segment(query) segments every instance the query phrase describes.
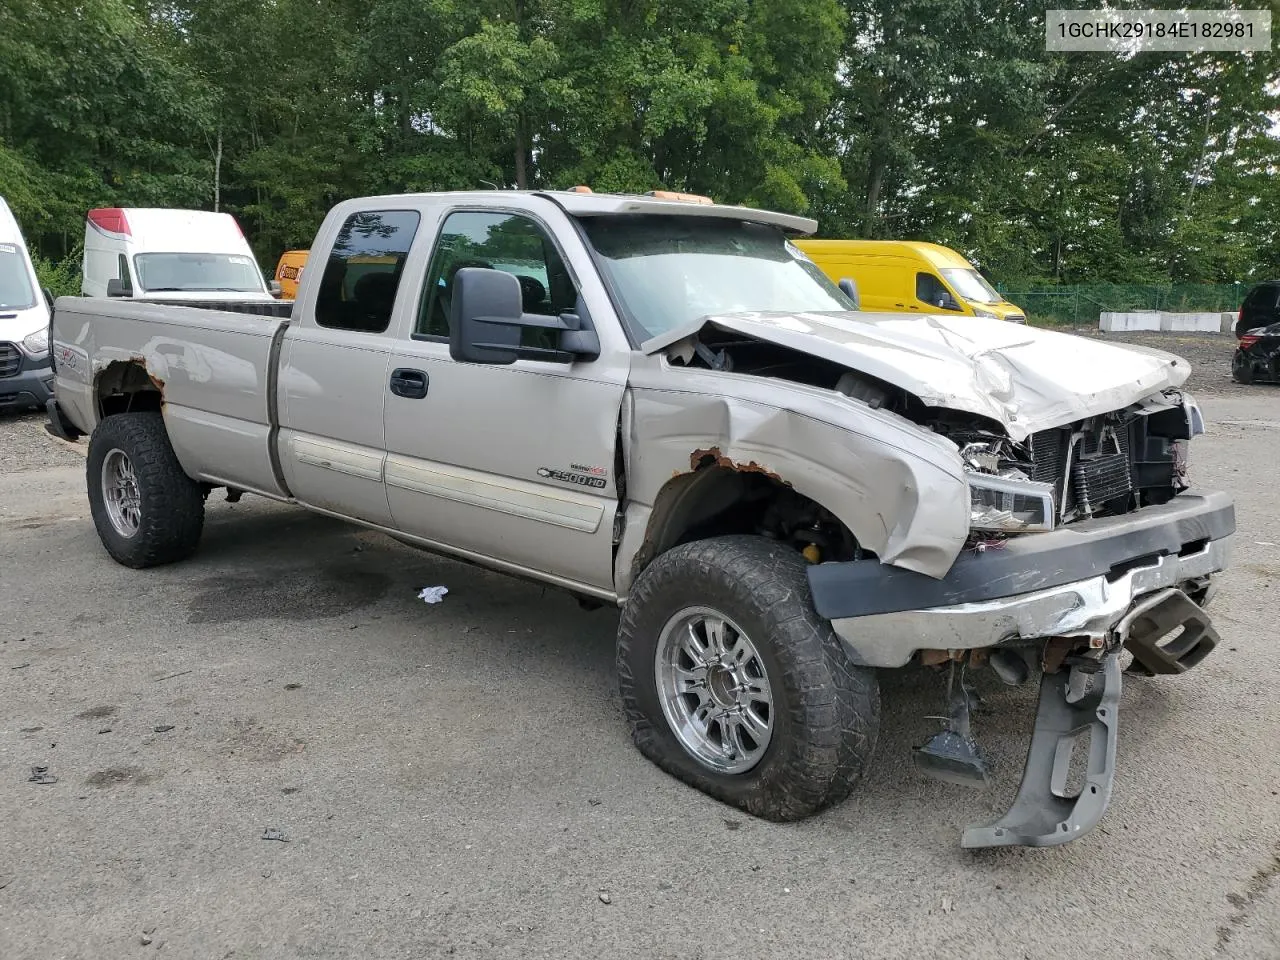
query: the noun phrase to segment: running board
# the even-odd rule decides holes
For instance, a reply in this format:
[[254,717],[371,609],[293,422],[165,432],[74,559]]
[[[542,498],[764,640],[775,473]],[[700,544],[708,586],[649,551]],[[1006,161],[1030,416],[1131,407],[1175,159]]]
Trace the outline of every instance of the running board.
[[[1045,847],[1067,843],[1085,834],[1100,822],[1109,802],[1115,774],[1117,715],[1121,689],[1119,650],[1111,651],[1099,661],[1070,660],[1059,672],[1043,675],[1033,733],[1019,790],[1010,811],[990,825],[972,825],[964,831],[961,846],[970,849],[1011,846]],[[1067,794],[1072,755],[1077,739],[1087,732],[1090,736],[1086,780],[1078,795]]]

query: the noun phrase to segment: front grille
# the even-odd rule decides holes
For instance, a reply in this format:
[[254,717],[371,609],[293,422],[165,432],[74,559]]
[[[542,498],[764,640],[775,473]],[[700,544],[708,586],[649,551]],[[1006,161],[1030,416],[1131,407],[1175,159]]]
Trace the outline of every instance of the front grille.
[[0,343],[0,377],[9,377],[17,374],[21,366],[21,353],[13,343]]
[[1026,319],[1025,315],[1019,314],[1010,314],[1006,316],[1006,322],[1025,323]]

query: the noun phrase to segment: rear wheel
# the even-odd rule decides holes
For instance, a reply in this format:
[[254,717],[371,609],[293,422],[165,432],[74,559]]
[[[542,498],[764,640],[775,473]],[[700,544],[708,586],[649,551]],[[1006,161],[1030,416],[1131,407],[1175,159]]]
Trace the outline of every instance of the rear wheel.
[[1252,362],[1242,351],[1237,350],[1232,362],[1232,377],[1236,382],[1247,385],[1252,383],[1254,379]]
[[195,551],[202,531],[204,512],[204,495],[201,486],[184,473],[171,447],[160,412],[141,412],[109,416],[100,422],[90,438],[87,460],[87,487],[94,524],[105,548],[115,561],[130,567],[142,568],[183,560]]
[[637,748],[662,769],[718,799],[770,820],[798,820],[844,799],[856,785],[873,754],[879,721],[879,695],[874,671],[854,665],[831,628],[813,609],[803,558],[786,546],[758,537],[724,537],[682,545],[657,558],[636,581],[619,627],[618,666],[623,705]]

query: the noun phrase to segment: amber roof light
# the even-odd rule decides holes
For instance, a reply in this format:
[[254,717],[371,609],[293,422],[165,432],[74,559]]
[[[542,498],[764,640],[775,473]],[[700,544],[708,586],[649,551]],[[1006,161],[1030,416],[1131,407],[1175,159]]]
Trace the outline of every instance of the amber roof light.
[[709,197],[705,196],[686,193],[662,190],[651,190],[645,195],[661,200],[698,203],[701,204],[713,204],[714,201]]

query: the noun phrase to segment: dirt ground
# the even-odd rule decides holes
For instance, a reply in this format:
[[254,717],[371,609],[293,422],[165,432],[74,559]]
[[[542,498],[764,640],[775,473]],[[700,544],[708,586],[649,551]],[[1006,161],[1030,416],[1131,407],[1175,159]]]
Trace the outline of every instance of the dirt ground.
[[[1234,386],[1228,379],[1229,337],[1129,335],[1187,356],[1211,431],[1192,445],[1194,482],[1237,496],[1236,556],[1211,609],[1224,642],[1187,676],[1126,679],[1119,718],[1118,782],[1108,815],[1093,833],[1061,848],[966,852],[957,846],[964,825],[998,816],[1013,797],[1025,752],[1035,685],[1009,689],[983,676],[978,730],[996,768],[993,788],[982,792],[919,777],[910,750],[937,729],[939,681],[916,670],[882,673],[883,723],[875,764],[851,800],[802,824],[768,824],[721,805],[659,772],[631,747],[619,709],[613,658],[616,611],[586,612],[555,592],[410,550],[372,532],[248,496],[238,505],[211,499],[202,547],[191,561],[140,573],[113,564],[101,549],[87,511],[82,451],[45,436],[40,415],[0,417],[0,959],[171,957],[217,960],[347,958],[832,958],[1275,960],[1280,957],[1280,635],[1280,517],[1275,509],[1272,451],[1280,424],[1280,388]],[[437,606],[416,599],[429,584],[450,588]]]

